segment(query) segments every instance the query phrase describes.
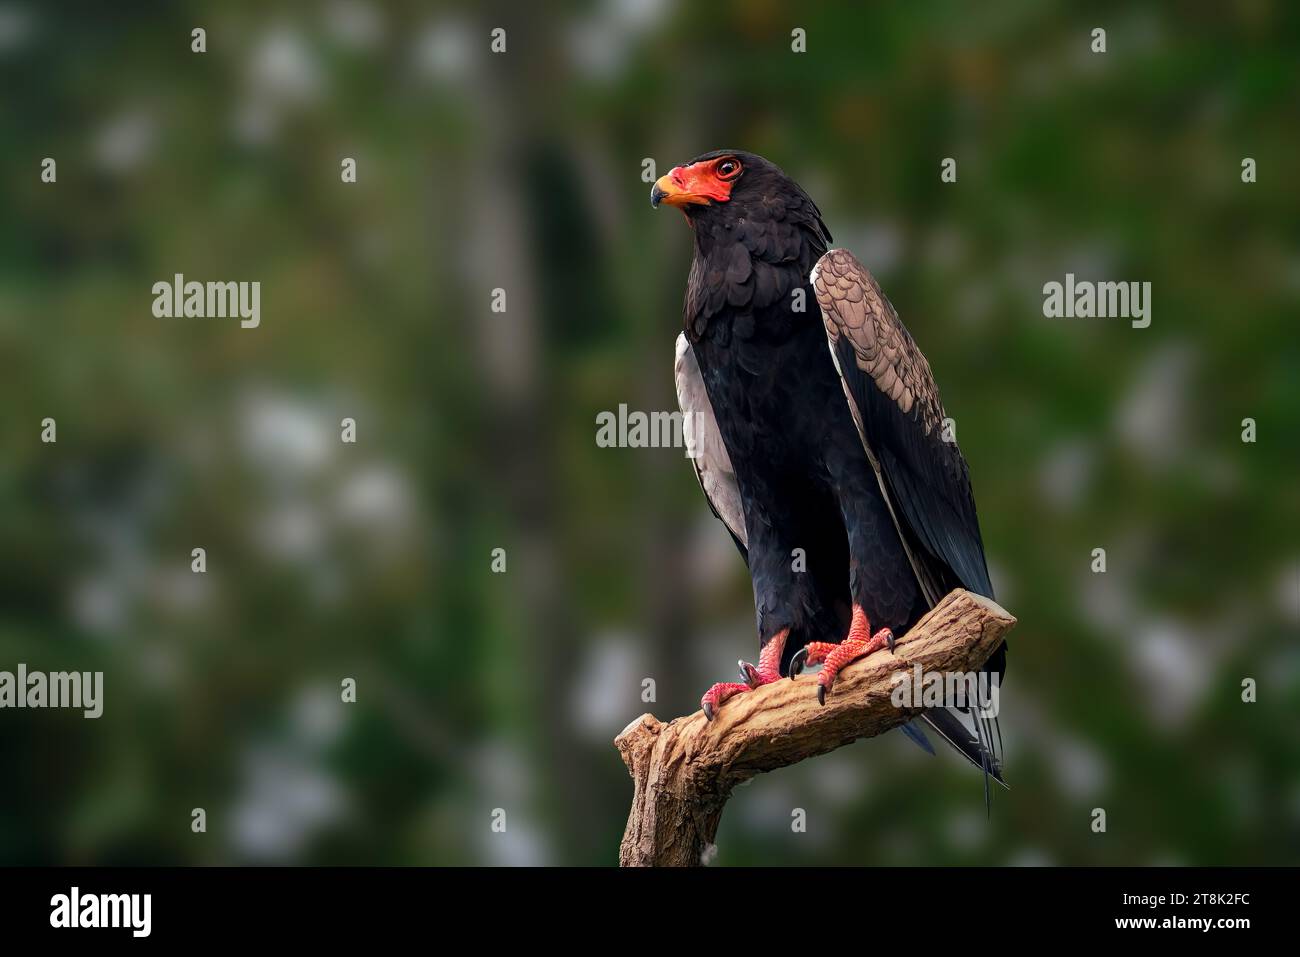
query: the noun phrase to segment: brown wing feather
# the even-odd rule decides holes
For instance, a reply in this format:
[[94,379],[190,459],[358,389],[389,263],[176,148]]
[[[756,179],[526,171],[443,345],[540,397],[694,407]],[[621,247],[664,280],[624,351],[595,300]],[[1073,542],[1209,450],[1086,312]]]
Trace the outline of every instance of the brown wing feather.
[[824,255],[813,270],[812,281],[833,350],[841,336],[847,337],[855,353],[857,366],[906,414],[919,407],[921,425],[927,434],[941,428],[944,412],[929,364],[899,320],[894,310],[873,276],[847,250],[835,249]]

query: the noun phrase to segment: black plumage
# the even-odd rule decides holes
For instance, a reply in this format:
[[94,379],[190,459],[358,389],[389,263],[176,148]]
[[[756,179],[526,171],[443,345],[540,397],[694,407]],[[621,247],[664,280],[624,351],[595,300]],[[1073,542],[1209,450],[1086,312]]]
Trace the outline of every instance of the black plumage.
[[[750,568],[761,647],[787,631],[779,672],[788,675],[793,657],[807,642],[844,639],[853,605],[860,605],[872,625],[903,633],[952,588],[962,587],[992,598],[967,465],[955,442],[944,440],[944,412],[928,365],[869,272],[844,250],[827,251],[831,236],[814,201],[772,163],[742,150],[707,153],[658,181],[651,199],[680,207],[694,231],[694,252],[684,304],[684,337],[678,344],[677,380],[683,408],[696,418],[696,470],[711,505],[730,530]],[[966,756],[1001,781],[993,728],[975,719],[973,732],[947,710],[926,712],[932,727]],[[1003,645],[985,667],[1001,676],[1006,657]],[[807,569],[800,569],[796,550],[802,550]]]

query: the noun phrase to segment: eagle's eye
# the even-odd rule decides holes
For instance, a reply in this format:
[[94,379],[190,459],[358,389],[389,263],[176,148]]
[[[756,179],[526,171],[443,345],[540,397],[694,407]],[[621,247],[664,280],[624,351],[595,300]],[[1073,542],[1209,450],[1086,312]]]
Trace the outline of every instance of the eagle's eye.
[[719,163],[716,169],[717,175],[724,180],[733,178],[741,171],[741,166],[739,162],[733,158],[726,158]]

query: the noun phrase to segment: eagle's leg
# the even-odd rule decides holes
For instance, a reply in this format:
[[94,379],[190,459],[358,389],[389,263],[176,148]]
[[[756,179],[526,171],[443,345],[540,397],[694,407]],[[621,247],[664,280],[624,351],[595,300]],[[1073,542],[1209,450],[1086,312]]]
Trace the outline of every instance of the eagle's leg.
[[757,667],[743,660],[739,663],[745,683],[716,683],[702,696],[701,705],[707,720],[712,719],[723,702],[736,695],[779,679],[781,659],[789,631],[788,627],[776,633],[763,644]]

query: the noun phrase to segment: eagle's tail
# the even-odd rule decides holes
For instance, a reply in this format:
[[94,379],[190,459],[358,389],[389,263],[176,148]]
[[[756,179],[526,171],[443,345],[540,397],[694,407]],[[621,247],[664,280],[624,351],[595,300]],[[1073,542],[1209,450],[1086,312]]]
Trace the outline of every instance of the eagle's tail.
[[968,711],[973,729],[953,709],[936,708],[925,711],[922,716],[926,723],[951,746],[975,766],[984,772],[986,807],[990,802],[988,782],[990,778],[1009,789],[1002,773],[1000,729],[996,718],[986,718],[973,711]]

